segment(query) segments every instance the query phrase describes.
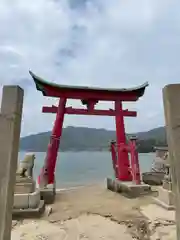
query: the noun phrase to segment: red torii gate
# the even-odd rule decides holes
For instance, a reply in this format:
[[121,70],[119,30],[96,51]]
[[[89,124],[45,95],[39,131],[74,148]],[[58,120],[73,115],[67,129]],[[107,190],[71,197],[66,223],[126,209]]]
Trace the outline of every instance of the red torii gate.
[[[115,116],[116,126],[116,140],[117,152],[116,159],[118,161],[112,164],[117,164],[117,179],[123,181],[132,181],[132,174],[129,167],[129,158],[128,153],[129,149],[126,143],[126,138],[124,122],[124,117],[137,117],[137,112],[135,111],[123,110],[122,105],[122,101],[137,101],[140,97],[144,95],[145,90],[149,83],[146,83],[141,86],[135,88],[127,89],[112,89],[96,88],[61,85],[50,83],[40,78],[34,74],[30,70],[30,74],[34,80],[37,90],[41,91],[44,96],[60,98],[58,106],[50,106],[52,107],[45,106],[42,108],[42,112],[47,113],[56,113],[56,117],[50,141],[48,148],[46,157],[45,162],[40,175],[38,179],[38,183],[42,186],[49,184],[54,184],[54,174],[55,170],[58,151],[60,143],[60,139],[62,134],[63,123],[65,114],[88,115],[111,116]],[[115,110],[111,109],[107,110],[99,110],[95,109],[95,105],[99,102],[97,101],[114,101],[115,105]],[[79,109],[70,107],[66,107],[67,99],[77,99],[81,100],[82,104],[87,106],[87,109]],[[135,149],[134,147],[134,143],[132,142],[131,146]],[[113,156],[113,149],[112,154]]]

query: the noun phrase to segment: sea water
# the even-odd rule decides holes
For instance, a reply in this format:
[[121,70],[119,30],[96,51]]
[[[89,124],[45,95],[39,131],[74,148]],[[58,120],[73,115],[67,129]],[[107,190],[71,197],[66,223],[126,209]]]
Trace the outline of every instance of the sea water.
[[[111,156],[110,152],[59,152],[58,157],[56,168],[56,184],[58,188],[67,188],[80,186],[99,183],[103,182],[106,177],[113,176],[113,172]],[[142,172],[149,171],[154,157],[154,153],[149,153],[147,154],[139,154],[140,168]],[[43,165],[46,153],[35,153],[36,156],[34,170],[34,176],[36,179],[40,171],[40,170]],[[25,152],[19,152],[19,159],[21,160],[25,157]]]

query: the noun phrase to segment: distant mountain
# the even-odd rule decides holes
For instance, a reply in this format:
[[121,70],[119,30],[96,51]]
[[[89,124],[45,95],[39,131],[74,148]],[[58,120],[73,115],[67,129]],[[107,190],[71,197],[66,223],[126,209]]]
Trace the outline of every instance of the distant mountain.
[[[103,151],[108,149],[110,141],[115,138],[115,131],[112,131],[104,129],[97,129],[81,127],[70,127],[72,126],[63,129],[62,139],[60,146],[61,151]],[[166,145],[165,127],[160,127],[146,132],[140,132],[135,134],[139,137],[138,138],[139,152],[152,152],[154,145]],[[51,132],[45,132],[31,135],[21,138],[20,143],[20,149],[25,151],[42,152],[47,151],[47,147],[50,138]]]
[[141,132],[137,133],[138,138],[142,140],[154,139],[165,142],[166,140],[166,134],[165,127],[158,127],[146,132]]

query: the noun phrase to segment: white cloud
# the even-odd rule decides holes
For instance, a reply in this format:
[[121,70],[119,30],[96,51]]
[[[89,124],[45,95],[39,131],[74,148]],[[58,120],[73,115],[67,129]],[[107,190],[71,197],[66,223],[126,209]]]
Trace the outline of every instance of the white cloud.
[[[45,104],[51,104],[58,101],[44,98],[35,88],[28,74],[29,69],[51,81],[68,84],[110,87],[129,87],[141,84],[149,80],[150,86],[142,99],[138,103],[128,104],[130,109],[138,108],[138,119],[127,119],[127,131],[139,131],[158,126],[164,124],[161,90],[164,85],[168,83],[177,82],[180,74],[179,66],[180,58],[180,19],[178,10],[180,6],[179,1],[161,0],[110,0],[89,0],[81,7],[83,2],[79,0],[79,5],[75,5],[71,9],[68,1],[36,0],[27,1],[21,0],[0,0],[0,85],[7,84],[19,84],[25,88],[25,99],[22,130],[22,135],[52,129],[53,120],[55,116],[41,114],[41,107]],[[73,125],[95,127],[114,128],[114,119],[105,117],[89,117],[67,116],[65,120],[65,125]],[[108,108],[110,105],[101,104],[102,107]],[[72,102],[77,106],[80,104]]]

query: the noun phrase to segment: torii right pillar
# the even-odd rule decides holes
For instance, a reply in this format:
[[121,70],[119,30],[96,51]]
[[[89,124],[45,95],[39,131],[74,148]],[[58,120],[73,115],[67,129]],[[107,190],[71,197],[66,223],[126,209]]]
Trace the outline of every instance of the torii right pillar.
[[124,117],[122,113],[122,102],[120,101],[115,101],[115,108],[116,114],[115,118],[116,122],[116,135],[117,153],[117,161],[119,169],[118,174],[118,179],[122,181],[130,181],[132,180],[132,176],[130,172],[129,171],[129,160],[127,148],[122,151],[121,147],[125,146],[126,142],[126,138],[124,122]]
[[[138,180],[134,182],[134,177],[136,173],[134,171],[130,171],[130,165],[128,153],[128,148],[126,142],[126,136],[124,122],[124,117],[122,113],[122,102],[120,101],[115,101],[115,108],[116,114],[115,118],[116,122],[116,143],[112,142],[114,144],[110,146],[113,147],[116,145],[115,153],[114,149],[110,149],[113,150],[112,154],[115,154],[117,149],[117,155],[112,157],[113,162],[115,171],[117,175],[115,178],[107,178],[107,187],[109,190],[123,194],[127,197],[131,198],[135,198],[142,195],[147,195],[145,194],[151,193],[151,187],[147,184],[141,183],[140,177],[139,166],[139,162],[137,167],[138,169],[139,180]],[[114,161],[117,161],[117,170],[116,168],[116,164]],[[136,163],[133,158],[133,162],[136,166]]]
[[177,234],[177,240],[180,240],[180,106],[179,108],[180,100],[180,84],[171,84],[164,87],[163,92],[164,109],[165,115],[166,130],[168,147],[170,159],[169,160],[171,172],[172,184],[172,189],[174,193],[175,199],[176,218]]

